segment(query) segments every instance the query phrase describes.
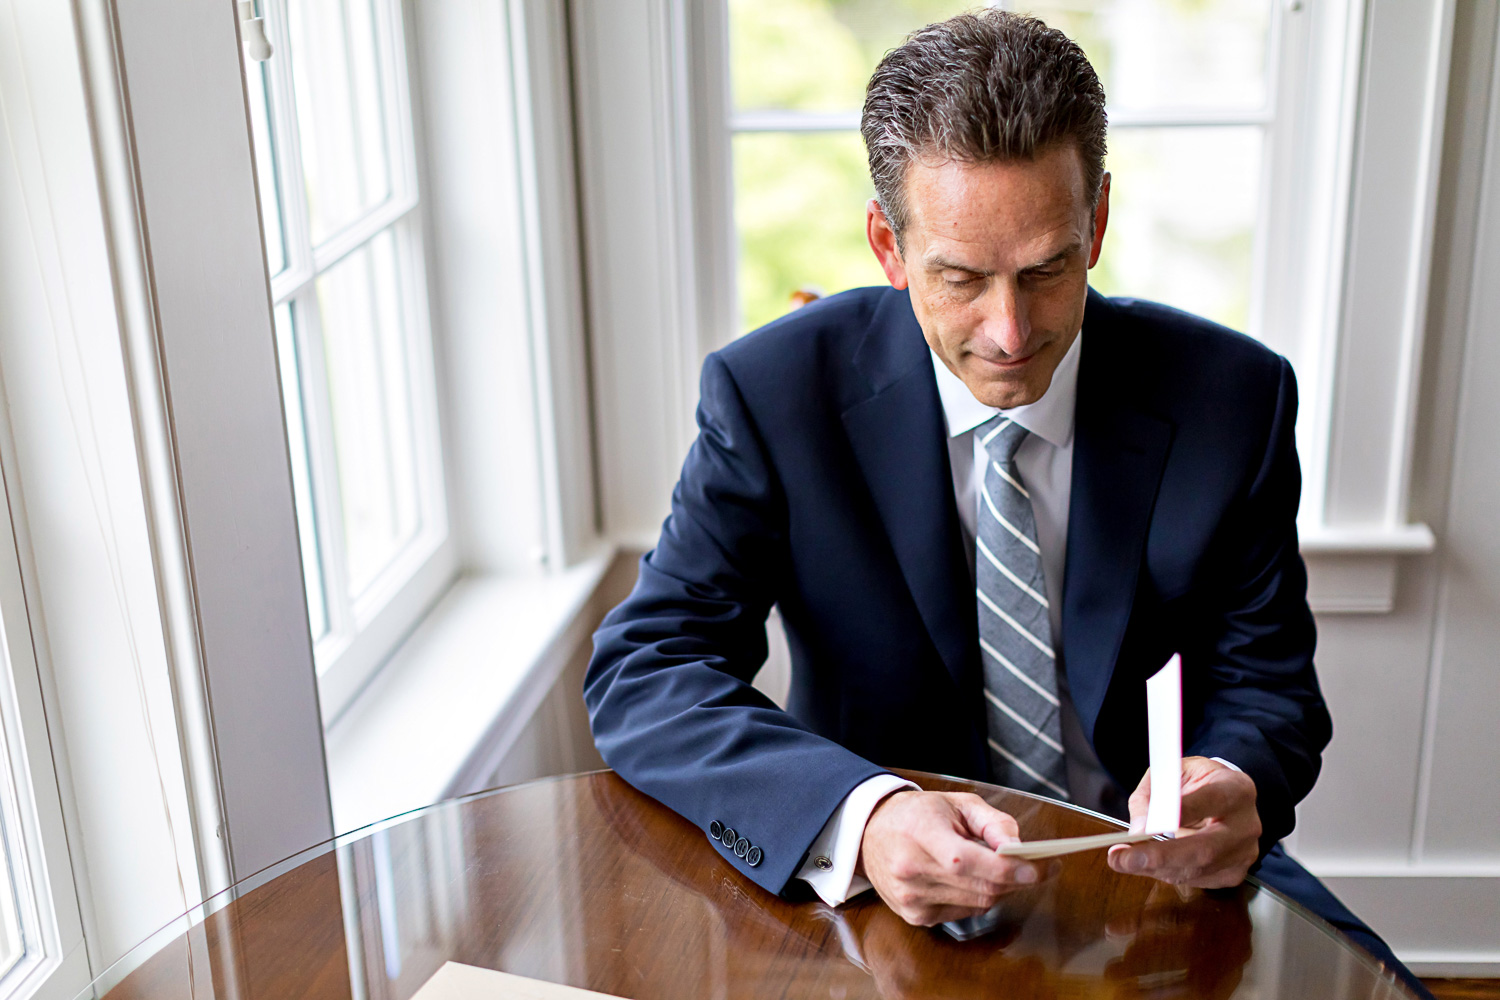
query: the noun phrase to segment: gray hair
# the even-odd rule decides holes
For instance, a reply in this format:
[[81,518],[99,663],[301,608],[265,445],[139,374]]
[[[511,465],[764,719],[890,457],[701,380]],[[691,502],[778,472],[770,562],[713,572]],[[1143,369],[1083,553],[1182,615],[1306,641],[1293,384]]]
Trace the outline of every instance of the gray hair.
[[899,242],[909,220],[904,188],[908,169],[915,159],[928,156],[980,163],[1033,158],[1055,143],[1072,142],[1081,153],[1086,191],[1097,204],[1103,178],[1107,123],[1104,88],[1081,48],[1064,34],[1033,17],[992,9],[963,15],[919,29],[881,60],[869,82],[860,125],[878,200]]

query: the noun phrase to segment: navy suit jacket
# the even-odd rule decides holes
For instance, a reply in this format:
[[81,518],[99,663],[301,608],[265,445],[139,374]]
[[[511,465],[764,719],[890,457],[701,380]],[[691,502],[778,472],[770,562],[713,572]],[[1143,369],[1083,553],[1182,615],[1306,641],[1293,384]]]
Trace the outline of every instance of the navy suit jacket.
[[[699,425],[657,547],[641,560],[637,587],[600,627],[584,688],[597,747],[623,778],[707,831],[717,821],[762,850],[742,858],[715,840],[726,860],[766,889],[780,893],[794,877],[822,826],[854,786],[892,765],[984,780],[989,777],[976,604],[956,510],[943,416],[927,346],[905,291],[871,287],[840,294],[807,306],[709,356],[702,373]],[[1184,752],[1232,760],[1255,780],[1266,851],[1292,829],[1294,806],[1312,787],[1331,728],[1312,665],[1315,636],[1295,527],[1301,480],[1294,442],[1296,382],[1286,361],[1247,337],[1163,306],[1089,292],[1084,321],[1062,618],[1062,654],[1077,712],[1102,764],[1127,792],[1147,769],[1144,680],[1176,652],[1183,654]],[[785,713],[750,685],[766,654],[765,621],[772,604],[781,608],[792,655],[791,693]]]

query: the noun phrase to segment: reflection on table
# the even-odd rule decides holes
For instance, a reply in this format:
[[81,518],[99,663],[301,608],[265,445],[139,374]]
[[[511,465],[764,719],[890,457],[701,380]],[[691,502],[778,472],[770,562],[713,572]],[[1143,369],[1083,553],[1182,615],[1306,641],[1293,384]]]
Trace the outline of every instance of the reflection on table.
[[[1109,870],[1102,851],[1062,858],[1046,881],[1007,900],[1000,928],[982,939],[960,944],[937,931],[907,926],[871,893],[835,911],[813,899],[788,900],[765,893],[722,860],[702,832],[607,772],[536,783],[443,804],[327,845],[245,884],[148,948],[151,957],[131,956],[91,994],[118,1000],[183,997],[406,1000],[448,959],[626,997],[894,997],[1135,998],[1405,997],[1403,989],[1330,931],[1276,894],[1251,884],[1223,892],[1184,890]],[[1113,823],[1070,807],[997,788],[913,774],[927,788],[974,790],[1017,817],[1026,839],[1099,833]]]

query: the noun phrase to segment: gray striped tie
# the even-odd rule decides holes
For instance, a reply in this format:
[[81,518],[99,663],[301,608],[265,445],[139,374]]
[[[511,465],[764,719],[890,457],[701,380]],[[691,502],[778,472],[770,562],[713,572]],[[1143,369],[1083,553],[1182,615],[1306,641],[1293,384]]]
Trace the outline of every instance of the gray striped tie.
[[1045,583],[1030,495],[1016,469],[1014,457],[1028,431],[1005,416],[997,416],[975,430],[989,458],[982,478],[976,537],[976,575],[980,642],[982,653],[990,751],[997,781],[1010,787],[1056,798],[1069,799],[1057,690],[1056,659],[1053,647]]

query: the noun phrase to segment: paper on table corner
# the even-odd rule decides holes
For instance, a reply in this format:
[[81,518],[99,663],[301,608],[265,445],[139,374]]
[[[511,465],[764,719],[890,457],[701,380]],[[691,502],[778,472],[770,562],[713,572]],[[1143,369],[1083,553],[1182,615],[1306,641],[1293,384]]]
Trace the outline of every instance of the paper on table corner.
[[1180,825],[1182,744],[1181,737],[1181,654],[1174,654],[1162,669],[1146,680],[1148,728],[1148,745],[1151,776],[1151,792],[1144,832],[1148,834],[1175,834]]
[[412,1000],[621,1000],[613,996],[469,965],[448,961],[413,995]]

